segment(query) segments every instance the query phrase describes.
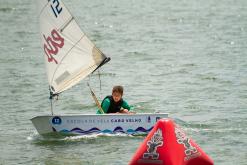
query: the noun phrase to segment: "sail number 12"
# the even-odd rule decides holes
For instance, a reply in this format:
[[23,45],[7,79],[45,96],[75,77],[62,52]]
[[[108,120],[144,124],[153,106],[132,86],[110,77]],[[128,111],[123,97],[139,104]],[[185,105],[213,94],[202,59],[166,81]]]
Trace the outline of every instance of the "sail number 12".
[[56,18],[62,11],[62,6],[61,8],[59,0],[48,0],[48,2],[53,1],[51,3],[53,4],[50,5],[53,12]]

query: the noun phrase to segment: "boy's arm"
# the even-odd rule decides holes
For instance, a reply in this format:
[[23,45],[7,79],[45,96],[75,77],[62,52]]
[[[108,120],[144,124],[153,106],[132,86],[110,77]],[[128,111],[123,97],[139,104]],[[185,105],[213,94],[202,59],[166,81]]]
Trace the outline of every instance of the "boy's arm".
[[131,109],[130,105],[124,100],[123,101],[122,107],[125,109],[131,110],[129,109]]
[[[103,106],[101,106],[104,112],[107,113],[108,110],[110,105],[110,101],[107,97],[107,99],[103,100],[102,105]],[[101,114],[101,113],[98,109],[97,114]]]

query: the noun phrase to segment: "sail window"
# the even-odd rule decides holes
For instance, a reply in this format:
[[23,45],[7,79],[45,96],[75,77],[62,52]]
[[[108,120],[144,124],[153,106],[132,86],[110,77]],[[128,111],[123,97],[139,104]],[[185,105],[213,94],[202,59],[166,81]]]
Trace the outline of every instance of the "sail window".
[[66,71],[58,77],[55,81],[58,86],[61,82],[63,82],[69,75],[70,77],[70,73],[67,71]]

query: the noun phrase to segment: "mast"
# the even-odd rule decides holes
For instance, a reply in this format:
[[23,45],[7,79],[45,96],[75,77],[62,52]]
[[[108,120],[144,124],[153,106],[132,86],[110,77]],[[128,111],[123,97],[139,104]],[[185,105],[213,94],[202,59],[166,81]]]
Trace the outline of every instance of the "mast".
[[58,94],[53,94],[49,88],[50,92],[50,98],[49,96],[50,104],[51,113],[52,117],[54,113],[53,110],[53,102],[54,96],[57,96],[58,98]]
[[50,98],[50,102],[51,110],[51,114],[53,117],[54,112],[53,114],[53,98]]

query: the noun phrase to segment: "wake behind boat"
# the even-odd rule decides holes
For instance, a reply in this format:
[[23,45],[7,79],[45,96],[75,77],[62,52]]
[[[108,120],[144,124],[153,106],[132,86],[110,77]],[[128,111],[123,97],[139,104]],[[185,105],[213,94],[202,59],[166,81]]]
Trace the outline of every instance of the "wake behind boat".
[[49,0],[38,0],[41,44],[44,54],[47,74],[48,78],[50,94],[52,115],[38,116],[31,119],[32,122],[39,133],[43,135],[53,132],[67,134],[77,134],[108,133],[114,133],[141,134],[147,134],[152,128],[156,121],[162,118],[167,118],[168,114],[163,113],[151,114],[135,114],[131,115],[123,114],[110,114],[98,115],[94,114],[62,115],[54,115],[52,101],[54,97],[75,85],[83,79],[108,62],[110,58],[103,54],[91,41],[80,28],[71,14],[65,6],[60,0],[53,1]]

